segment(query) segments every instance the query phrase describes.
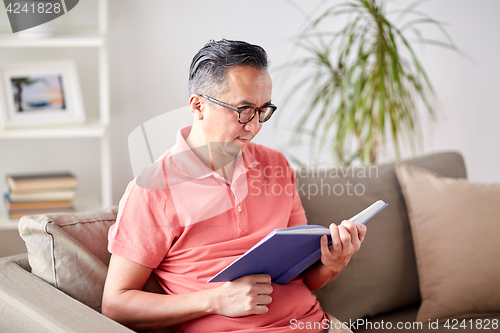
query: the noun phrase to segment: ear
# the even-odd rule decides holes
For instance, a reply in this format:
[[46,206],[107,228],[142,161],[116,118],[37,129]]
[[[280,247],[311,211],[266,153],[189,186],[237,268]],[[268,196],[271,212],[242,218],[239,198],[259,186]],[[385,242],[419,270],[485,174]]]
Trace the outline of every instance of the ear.
[[203,120],[203,116],[204,104],[201,96],[197,94],[192,94],[190,97],[189,102],[190,110],[192,113],[195,119],[199,120]]

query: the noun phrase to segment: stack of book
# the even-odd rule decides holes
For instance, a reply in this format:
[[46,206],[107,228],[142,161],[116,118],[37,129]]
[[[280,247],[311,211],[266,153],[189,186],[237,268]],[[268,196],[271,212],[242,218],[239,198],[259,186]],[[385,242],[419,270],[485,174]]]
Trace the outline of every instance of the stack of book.
[[6,179],[8,190],[4,197],[8,213],[10,219],[17,219],[25,215],[43,214],[57,212],[74,212],[73,201],[75,197],[77,182],[75,176],[68,172],[60,172],[58,173],[23,174],[13,175],[7,175]]

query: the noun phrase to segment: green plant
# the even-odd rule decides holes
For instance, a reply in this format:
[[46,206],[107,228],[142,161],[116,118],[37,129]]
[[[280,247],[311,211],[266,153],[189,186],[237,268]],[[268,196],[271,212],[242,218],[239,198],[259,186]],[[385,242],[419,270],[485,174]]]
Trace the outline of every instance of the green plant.
[[[380,0],[352,0],[328,7],[321,15],[309,21],[306,27],[296,39],[296,46],[306,52],[306,56],[282,66],[292,72],[299,68],[307,69],[307,75],[293,86],[289,93],[287,100],[302,90],[308,97],[307,106],[294,127],[293,136],[296,141],[306,135],[310,136],[310,159],[317,162],[327,146],[334,161],[346,166],[357,160],[364,164],[376,163],[381,145],[385,144],[390,132],[396,157],[400,158],[401,142],[406,140],[414,153],[422,135],[416,105],[416,100],[421,100],[431,119],[435,121],[435,93],[427,75],[404,33],[412,32],[417,42],[436,45],[459,51],[443,27],[442,23],[417,10],[421,2],[417,1],[397,12],[399,20],[406,18],[406,23],[398,27],[388,19],[389,14],[385,9],[385,2]],[[446,37],[446,42],[424,38],[418,27],[421,23],[435,25]],[[322,30],[334,19],[339,20],[343,16],[348,19],[346,25],[338,32]]]

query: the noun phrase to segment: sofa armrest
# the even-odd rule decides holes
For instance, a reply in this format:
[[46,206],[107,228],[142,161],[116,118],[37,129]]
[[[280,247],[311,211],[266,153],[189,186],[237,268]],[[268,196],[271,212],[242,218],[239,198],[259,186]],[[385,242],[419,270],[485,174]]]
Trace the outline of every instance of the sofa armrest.
[[28,272],[24,268],[27,258],[27,254],[0,258],[0,293],[1,331],[10,332],[80,332],[84,333],[91,332],[121,332],[125,333],[133,331],[99,313],[74,299]]

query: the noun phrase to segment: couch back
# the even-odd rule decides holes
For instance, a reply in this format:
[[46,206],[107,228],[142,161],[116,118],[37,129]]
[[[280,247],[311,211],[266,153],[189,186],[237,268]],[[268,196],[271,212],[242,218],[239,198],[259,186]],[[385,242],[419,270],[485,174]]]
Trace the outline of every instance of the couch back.
[[109,227],[116,221],[117,209],[113,207],[105,210],[89,211],[74,213],[58,213],[42,215],[26,216],[22,217],[19,223],[19,232],[26,244],[32,273],[69,295],[92,308],[100,312],[105,279],[110,258],[110,254],[107,250],[107,237]]
[[[344,321],[357,319],[391,311],[420,302],[419,286],[415,256],[406,206],[395,172],[394,163],[376,166],[345,168],[320,168],[297,171],[297,186],[309,223],[327,226],[332,222],[339,224],[343,219],[348,219],[378,200],[384,200],[389,205],[371,220],[367,222],[367,234],[360,250],[352,257],[350,262],[337,278],[316,293],[317,297],[325,311]],[[466,172],[463,157],[459,153],[445,152],[421,157],[405,161],[405,163],[432,170],[446,177],[465,178]]]
[[[361,167],[352,169],[297,170],[297,186],[310,224],[327,225],[332,222],[338,223],[352,216],[380,198],[390,205],[367,224],[368,232],[361,249],[337,278],[318,292],[318,298],[326,311],[343,320],[356,319],[381,313],[419,302],[418,282],[415,259],[406,208],[392,163],[375,167]],[[107,239],[108,229],[116,221],[117,207],[104,210],[89,211],[70,214],[60,213],[22,217],[19,224],[19,231],[27,246],[32,273],[76,299],[98,311],[101,307],[102,294],[110,256],[107,250]],[[463,158],[458,153],[440,153],[406,161],[406,163],[429,169],[448,177],[466,177]],[[152,291],[160,291],[151,282],[145,289]]]

